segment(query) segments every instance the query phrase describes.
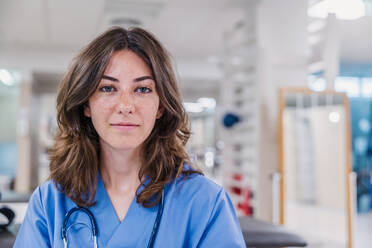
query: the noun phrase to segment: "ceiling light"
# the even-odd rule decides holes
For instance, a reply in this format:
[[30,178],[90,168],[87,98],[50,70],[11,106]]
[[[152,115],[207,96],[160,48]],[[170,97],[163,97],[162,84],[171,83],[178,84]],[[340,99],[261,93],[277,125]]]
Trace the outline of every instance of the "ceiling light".
[[198,103],[203,107],[209,109],[214,109],[216,105],[216,100],[213,98],[200,98],[197,100],[197,104]]
[[195,113],[199,113],[203,111],[203,107],[198,103],[186,102],[184,102],[183,105],[187,113],[188,112]]
[[8,70],[2,69],[0,69],[0,82],[1,82],[6,85],[11,86],[15,83],[15,80],[14,79]]
[[327,17],[329,13],[336,15],[338,19],[348,20],[352,20],[360,18],[364,16],[366,11],[366,8],[363,0],[323,0],[308,9],[308,14],[310,17],[325,18]]

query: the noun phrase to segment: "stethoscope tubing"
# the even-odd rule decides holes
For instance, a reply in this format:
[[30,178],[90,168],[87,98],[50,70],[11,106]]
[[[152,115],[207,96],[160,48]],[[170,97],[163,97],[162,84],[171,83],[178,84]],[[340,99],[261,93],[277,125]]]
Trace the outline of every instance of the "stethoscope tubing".
[[159,205],[157,214],[155,222],[153,228],[150,238],[147,248],[152,248],[153,246],[154,241],[158,231],[161,218],[163,213],[164,201],[164,189],[161,194],[160,204]]
[[94,216],[90,210],[84,207],[75,207],[68,212],[65,217],[62,229],[62,237],[64,244],[64,248],[67,248],[68,246],[67,231],[67,226],[70,216],[75,212],[83,211],[89,218],[92,227],[91,230],[92,234],[94,243],[94,248],[97,248],[97,240],[98,230],[96,221],[94,217]]
[[[91,226],[92,237],[93,235],[94,248],[97,248],[98,246],[97,242],[98,228],[95,218],[92,212],[88,209],[84,207],[73,207],[65,216],[65,217],[62,228],[62,239],[64,244],[64,248],[68,248],[67,229],[68,222],[70,218],[71,215],[75,212],[83,211],[89,218],[92,228]],[[164,189],[161,194],[161,198],[159,204],[157,215],[155,221],[150,238],[148,244],[147,248],[152,248],[158,231],[163,212],[164,204]]]

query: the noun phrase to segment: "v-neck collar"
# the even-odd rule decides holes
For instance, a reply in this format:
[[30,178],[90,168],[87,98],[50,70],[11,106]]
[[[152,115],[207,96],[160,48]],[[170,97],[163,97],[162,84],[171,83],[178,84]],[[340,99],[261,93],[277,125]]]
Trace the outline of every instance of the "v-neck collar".
[[[118,243],[122,248],[124,244],[128,244],[128,247],[144,247],[147,243],[150,237],[154,221],[156,217],[158,206],[151,208],[145,208],[140,204],[137,203],[137,198],[136,193],[123,220],[120,222],[101,177],[100,173],[98,173],[97,188],[95,198],[96,205],[90,208],[94,215],[98,226],[98,241],[101,247],[117,247]],[[142,183],[137,192],[143,190],[144,186]]]

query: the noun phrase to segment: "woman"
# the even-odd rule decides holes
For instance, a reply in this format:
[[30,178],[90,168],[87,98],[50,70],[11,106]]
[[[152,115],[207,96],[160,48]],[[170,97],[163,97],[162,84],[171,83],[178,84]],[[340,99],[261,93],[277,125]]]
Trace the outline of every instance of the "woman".
[[190,135],[186,113],[184,112],[175,78],[167,52],[151,34],[140,28],[129,29],[113,28],[92,41],[77,57],[60,85],[57,98],[57,117],[59,130],[50,157],[50,180],[38,187],[31,196],[27,213],[16,240],[14,247],[92,247],[96,241],[100,247],[245,247],[240,228],[231,201],[223,189],[203,176],[191,166],[185,150],[185,145]]

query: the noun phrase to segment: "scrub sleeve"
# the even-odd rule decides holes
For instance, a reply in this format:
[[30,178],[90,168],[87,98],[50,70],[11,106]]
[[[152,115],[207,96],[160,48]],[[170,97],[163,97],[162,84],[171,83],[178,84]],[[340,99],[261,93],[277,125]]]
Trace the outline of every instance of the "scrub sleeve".
[[13,247],[15,248],[36,247],[42,248],[46,247],[50,247],[49,235],[48,234],[47,225],[45,217],[44,208],[42,201],[40,187],[38,187],[31,196],[25,217],[17,236],[15,243]]

